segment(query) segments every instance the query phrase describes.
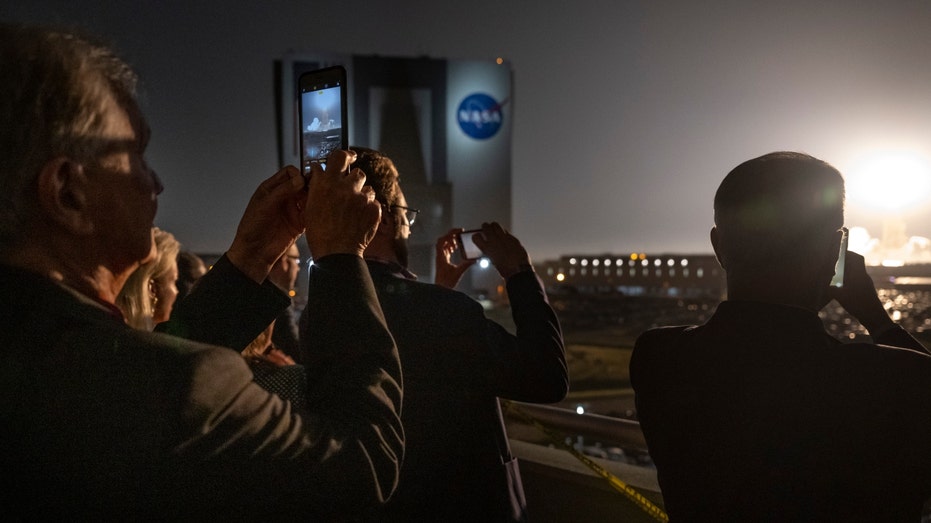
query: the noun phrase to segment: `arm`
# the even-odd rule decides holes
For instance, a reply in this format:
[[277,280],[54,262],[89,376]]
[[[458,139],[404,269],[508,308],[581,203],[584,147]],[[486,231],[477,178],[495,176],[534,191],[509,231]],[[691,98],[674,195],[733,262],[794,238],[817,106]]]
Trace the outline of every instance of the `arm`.
[[481,235],[477,235],[475,241],[505,279],[517,336],[508,333],[499,325],[486,319],[487,333],[493,347],[499,347],[493,354],[492,366],[497,395],[521,401],[551,403],[562,401],[569,389],[569,379],[563,338],[559,321],[546,296],[542,283],[533,270],[529,256],[519,240],[496,223],[485,223]]
[[866,271],[863,256],[847,250],[844,286],[840,288],[830,287],[830,296],[835,299],[855,318],[869,331],[875,343],[913,349],[928,353],[926,348],[899,325],[895,324],[889,316],[877,294],[874,283]]
[[[295,167],[288,165],[261,183],[251,198],[238,226],[236,235],[228,251],[194,287],[190,295],[176,304],[168,321],[156,329],[192,340],[233,348],[239,352],[260,333],[289,303],[287,296],[266,279],[272,267],[305,230],[303,211],[308,197],[304,179]],[[348,167],[349,160],[347,156],[342,159]]]
[[[403,434],[399,417],[401,397],[400,365],[394,342],[386,326],[361,254],[374,233],[381,211],[370,189],[361,187],[364,177],[359,170],[348,171],[353,156],[340,151],[331,156],[325,173],[315,164],[306,195],[301,192],[300,205],[293,204],[318,260],[310,278],[310,303],[303,322],[302,337],[320,362],[320,372],[308,377],[306,415],[294,412],[291,405],[251,382],[252,376],[241,357],[229,351],[202,351],[185,400],[185,436],[174,453],[220,463],[216,490],[242,491],[242,483],[265,486],[260,493],[250,492],[257,503],[275,500],[316,508],[326,507],[338,513],[386,501],[397,483],[403,446]],[[288,245],[288,232],[241,235],[266,219],[251,212],[270,207],[263,202],[276,201],[273,190],[256,192],[228,255],[230,263],[238,266],[242,277],[252,280],[255,286]],[[302,184],[277,185],[284,193],[296,189],[303,192]],[[251,240],[260,243],[248,249]],[[245,261],[239,256],[254,256]]]
[[285,309],[290,305],[290,298],[269,282],[258,284],[234,267],[227,257],[223,256],[214,265],[212,269],[199,280],[189,295],[176,304],[168,321],[157,326],[156,331],[164,332],[195,341],[231,348],[238,352],[243,349]]

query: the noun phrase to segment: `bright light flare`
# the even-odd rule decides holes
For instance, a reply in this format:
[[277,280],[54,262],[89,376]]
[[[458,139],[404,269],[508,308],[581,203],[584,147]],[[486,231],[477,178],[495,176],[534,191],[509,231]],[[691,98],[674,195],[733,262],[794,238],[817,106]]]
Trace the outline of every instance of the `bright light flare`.
[[925,156],[911,151],[877,151],[864,156],[856,162],[846,177],[847,198],[849,202],[859,206],[877,208],[883,211],[901,211],[914,206],[931,204],[931,164]]

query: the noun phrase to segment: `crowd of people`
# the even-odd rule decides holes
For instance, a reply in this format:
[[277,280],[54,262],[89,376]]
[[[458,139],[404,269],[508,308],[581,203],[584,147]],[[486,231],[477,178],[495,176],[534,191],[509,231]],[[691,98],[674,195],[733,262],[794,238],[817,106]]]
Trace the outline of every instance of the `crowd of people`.
[[[475,261],[456,258],[456,228],[436,240],[436,283],[421,282],[408,268],[408,240],[418,211],[407,203],[394,162],[380,151],[359,147],[334,152],[306,176],[293,166],[282,167],[255,190],[227,252],[209,268],[153,223],[162,183],[144,159],[150,131],[135,97],[135,72],[109,49],[86,36],[35,27],[0,25],[0,236],[0,446],[5,510],[37,519],[309,519],[345,521],[526,521],[530,513],[497,398],[552,404],[566,397],[569,381],[561,326],[522,243],[496,222],[484,223],[475,241],[505,281],[516,334],[487,318],[479,304],[454,288]],[[886,314],[859,256],[848,251],[845,285],[830,288],[843,225],[843,179],[833,167],[806,154],[774,153],[742,163],[724,178],[715,198],[714,250],[727,274],[728,296],[700,326],[653,328],[638,337],[630,368],[640,421],[655,463],[667,510],[674,520],[915,520],[931,488],[931,354]],[[867,329],[875,343],[842,344],[827,334],[818,313],[832,298]],[[300,263],[296,242],[303,237],[315,261],[308,274],[307,302],[296,324],[291,297]],[[864,404],[876,410],[868,421],[859,416]]]

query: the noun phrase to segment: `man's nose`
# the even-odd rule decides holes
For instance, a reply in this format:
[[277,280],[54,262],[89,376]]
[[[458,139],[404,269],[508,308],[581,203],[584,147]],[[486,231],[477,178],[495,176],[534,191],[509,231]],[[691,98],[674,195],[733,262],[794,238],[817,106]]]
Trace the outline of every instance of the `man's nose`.
[[154,187],[153,186],[153,191],[155,195],[159,195],[164,191],[164,187],[159,177],[154,169],[149,168],[149,171],[152,178]]

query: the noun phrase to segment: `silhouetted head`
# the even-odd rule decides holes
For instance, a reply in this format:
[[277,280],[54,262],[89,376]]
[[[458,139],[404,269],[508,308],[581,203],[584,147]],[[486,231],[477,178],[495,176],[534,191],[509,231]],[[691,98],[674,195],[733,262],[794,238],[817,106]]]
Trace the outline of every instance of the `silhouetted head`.
[[179,277],[176,283],[179,293],[178,299],[180,300],[188,294],[197,280],[207,272],[207,268],[203,260],[196,254],[190,251],[183,250],[179,252],[177,262]]
[[835,168],[823,161],[805,154],[790,152],[775,152],[742,163],[729,173],[718,188],[714,202],[715,227],[712,231],[712,241],[718,258],[728,275],[729,292],[735,282],[743,290],[775,285],[820,286],[827,287],[836,261],[844,218],[844,180]]

